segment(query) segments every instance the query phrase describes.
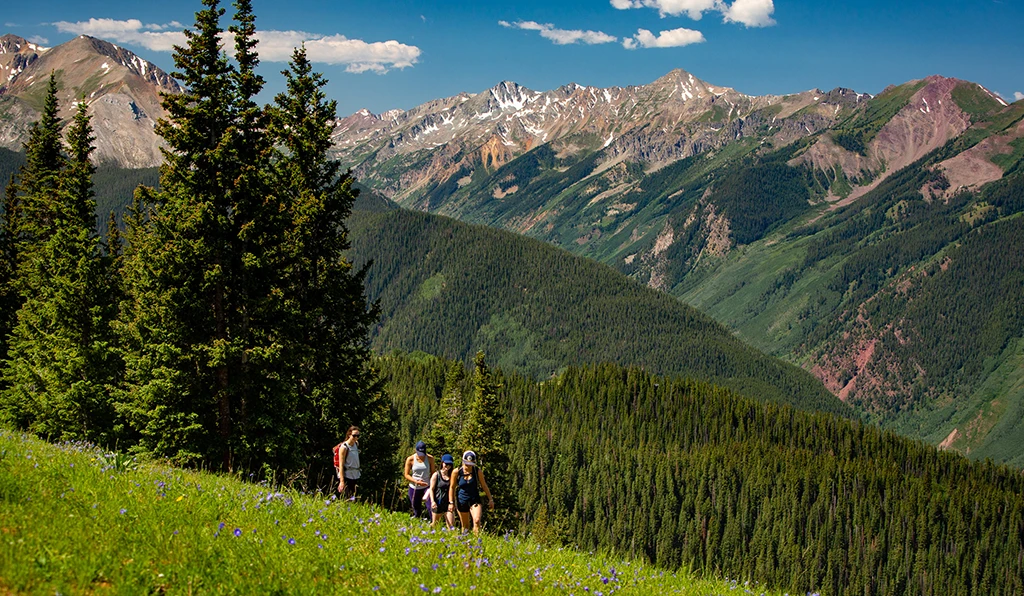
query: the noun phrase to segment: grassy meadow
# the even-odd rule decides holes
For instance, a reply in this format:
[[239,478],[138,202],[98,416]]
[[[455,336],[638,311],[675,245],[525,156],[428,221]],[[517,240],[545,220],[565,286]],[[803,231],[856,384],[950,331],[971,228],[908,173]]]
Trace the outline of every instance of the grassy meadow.
[[238,477],[182,470],[156,463],[143,463],[84,444],[52,445],[24,434],[0,430],[0,594],[283,593],[314,594],[382,593],[387,594],[439,593],[700,594],[761,594],[743,582],[702,580],[599,554],[543,547],[517,537],[466,534],[439,529],[376,506],[344,502],[322,494],[309,494],[244,481]]

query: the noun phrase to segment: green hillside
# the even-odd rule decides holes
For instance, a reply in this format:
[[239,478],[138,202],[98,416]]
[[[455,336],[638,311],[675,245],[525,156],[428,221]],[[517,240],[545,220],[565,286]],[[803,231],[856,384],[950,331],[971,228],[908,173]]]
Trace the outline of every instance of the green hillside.
[[[1014,594],[1024,590],[1024,478],[1013,468],[978,463],[871,426],[822,413],[806,413],[784,405],[747,399],[703,382],[654,376],[635,368],[603,365],[571,368],[543,383],[512,374],[499,379],[500,402],[510,435],[506,449],[514,482],[492,490],[517,496],[524,529],[547,542],[613,550],[671,568],[686,567],[707,576],[752,580],[792,593],[912,595]],[[412,445],[440,412],[441,395],[471,396],[471,380],[452,384],[451,363],[432,358],[392,356],[377,361],[401,423],[401,444]]]
[[[1024,177],[1018,171],[974,193],[961,193],[947,200],[933,201],[920,194],[921,187],[936,177],[928,167],[944,158],[941,150],[897,174],[849,208],[819,215],[814,224],[798,221],[728,257],[698,278],[681,282],[671,292],[726,324],[751,345],[805,366],[835,380],[834,391],[851,385],[850,403],[890,428],[937,443],[953,435],[951,446],[971,455],[1024,466],[1024,443],[1019,432],[1024,395],[1010,377],[1018,361],[1016,345],[1024,335],[1023,245]],[[866,363],[856,360],[868,345],[872,356]]]
[[106,452],[84,443],[54,445],[0,428],[0,592],[14,594],[171,594],[214,593],[223,594],[484,593],[522,594],[612,591],[625,594],[676,593],[690,595],[723,594],[740,587],[734,582],[695,579],[691,574],[671,572],[631,560],[561,548],[544,548],[532,540],[485,535],[480,538],[434,529],[371,503],[348,504],[323,494],[248,482],[234,476],[187,471]]
[[848,408],[826,392],[817,381],[804,371],[766,356],[735,339],[724,327],[666,294],[646,288],[608,268],[537,241],[490,228],[465,224],[443,217],[404,210],[377,213],[355,212],[349,222],[353,240],[352,256],[357,263],[373,260],[365,283],[369,297],[380,304],[383,319],[372,340],[377,351],[418,350],[464,360],[482,349],[502,368],[544,378],[570,365],[604,362],[641,366],[655,374],[678,374],[714,382],[752,397],[794,404],[799,407],[852,415]]

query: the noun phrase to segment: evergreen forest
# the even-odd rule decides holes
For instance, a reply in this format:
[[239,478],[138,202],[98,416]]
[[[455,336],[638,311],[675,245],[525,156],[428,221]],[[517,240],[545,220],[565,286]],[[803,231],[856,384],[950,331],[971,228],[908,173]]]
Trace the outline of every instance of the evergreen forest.
[[[544,544],[619,554],[703,575],[754,581],[777,589],[834,594],[1024,594],[1024,478],[1017,469],[968,459],[870,426],[806,372],[750,348],[709,317],[614,271],[541,242],[428,214],[406,211],[360,188],[330,153],[336,103],[325,98],[325,82],[299,47],[283,74],[286,90],[261,106],[255,19],[249,0],[237,0],[229,26],[218,0],[206,0],[173,59],[186,92],[163,97],[168,116],[157,127],[166,144],[164,167],[125,174],[92,164],[92,127],[83,102],[62,137],[55,75],[50,77],[43,110],[22,153],[0,152],[4,181],[0,241],[0,424],[54,441],[74,441],[127,451],[133,457],[231,473],[275,485],[330,491],[330,449],[352,424],[362,428],[362,499],[379,504],[401,493],[400,461],[420,438],[435,455],[476,450],[498,506],[485,519],[487,531],[528,533]],[[799,178],[777,162],[755,162],[718,189],[750,242],[775,229],[807,203]],[[921,294],[964,305],[985,291],[1006,305],[968,346],[989,351],[1024,324],[1007,296],[1022,284],[1016,260],[1007,259],[1009,273],[1000,281],[957,265],[954,273],[973,285],[961,291],[939,282],[922,284]],[[965,249],[1019,245],[1021,217],[973,230],[955,214],[958,199],[948,202],[949,218],[918,243],[883,252],[890,270],[929,253],[934,235]],[[845,224],[808,242],[807,266],[832,258],[830,251],[879,206],[840,213]],[[869,294],[881,284],[878,260],[852,258],[841,263],[849,291]],[[1016,187],[1000,186],[987,195],[997,215],[1021,207]],[[965,375],[979,374],[967,357],[936,347],[930,367],[956,366]],[[751,187],[775,187],[778,203],[759,211],[746,202]],[[524,177],[555,157],[542,151],[511,166]],[[947,324],[923,310],[909,310],[925,330]],[[874,134],[861,126],[851,129],[849,144]],[[897,308],[879,299],[876,309]]]
[[[332,473],[324,456],[348,425],[367,425],[364,441],[371,449],[394,450],[390,411],[369,362],[368,332],[379,314],[363,295],[363,272],[344,256],[350,245],[345,223],[356,197],[352,179],[328,154],[336,103],[325,98],[325,82],[299,47],[283,75],[287,87],[267,106],[255,102],[262,88],[251,2],[239,0],[228,26],[218,0],[206,0],[184,45],[174,49],[175,75],[188,90],[162,96],[168,116],[156,128],[166,143],[162,168],[121,172],[92,164],[92,127],[83,101],[67,131],[58,114],[56,73],[50,76],[42,112],[21,154],[2,153],[5,182],[0,237],[0,350],[5,356],[0,372],[0,422],[55,441],[88,441],[181,465],[248,473],[268,481],[305,483]],[[370,463],[363,474],[369,488],[382,483],[387,472]],[[234,48],[221,48],[229,33]]]
[[[1017,594],[1024,590],[1024,477],[1015,469],[970,460],[859,422],[819,412],[801,411],[787,405],[748,399],[706,382],[655,376],[638,368],[604,364],[569,368],[552,379],[541,381],[491,371],[507,439],[500,466],[504,482],[491,482],[493,491],[514,509],[519,527],[543,542],[630,554],[669,568],[685,568],[707,575],[752,580],[784,590],[833,594]],[[400,419],[400,444],[434,433],[436,420],[452,420],[480,393],[461,363],[415,354],[396,353],[377,360]]]
[[607,267],[535,240],[482,226],[462,223],[445,217],[405,210],[354,211],[350,222],[354,263],[372,262],[365,281],[369,299],[379,304],[382,318],[372,337],[377,352],[418,350],[469,362],[475,352],[485,351],[500,368],[543,378],[569,365],[603,362],[642,366],[655,374],[683,374],[708,380],[751,396],[794,404],[799,407],[852,416],[852,411],[826,391],[818,381],[801,369],[766,356],[736,340],[723,326],[666,294],[644,287]]

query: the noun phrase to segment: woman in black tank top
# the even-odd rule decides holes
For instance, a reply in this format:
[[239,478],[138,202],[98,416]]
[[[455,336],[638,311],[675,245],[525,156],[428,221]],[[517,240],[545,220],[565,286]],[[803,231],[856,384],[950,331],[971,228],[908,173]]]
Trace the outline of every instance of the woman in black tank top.
[[478,534],[482,526],[483,507],[480,492],[485,493],[489,510],[494,511],[494,501],[484,478],[483,471],[477,464],[475,451],[466,451],[463,457],[462,464],[453,474],[449,492],[449,510],[457,510],[462,527],[464,531],[468,530],[472,519],[473,533]]
[[442,468],[433,474],[430,481],[430,492],[432,504],[432,526],[436,523],[443,518],[448,528],[454,527],[454,514],[449,509],[449,496],[454,460],[450,454],[445,454],[442,458]]

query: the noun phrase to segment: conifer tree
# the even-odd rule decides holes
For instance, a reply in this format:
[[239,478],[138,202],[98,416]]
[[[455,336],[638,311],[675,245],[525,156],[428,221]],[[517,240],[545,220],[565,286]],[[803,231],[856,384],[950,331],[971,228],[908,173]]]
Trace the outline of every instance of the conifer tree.
[[[8,338],[14,326],[17,311],[20,305],[20,295],[15,286],[18,259],[17,220],[19,204],[16,178],[13,174],[5,190],[3,202],[3,212],[0,216],[0,361],[6,357],[8,349]],[[4,387],[0,381],[0,391]]]
[[[95,226],[95,209],[91,181],[94,168],[89,161],[93,138],[85,103],[81,103],[68,134],[70,156],[27,162],[24,179],[33,183],[22,185],[24,210],[19,211],[20,229],[29,231],[19,247],[18,287],[22,300],[11,336],[4,376],[7,385],[3,394],[4,409],[18,422],[38,434],[63,439],[85,439],[102,442],[110,440],[114,422],[107,393],[112,368],[110,322],[111,311]],[[59,143],[59,121],[43,120],[55,130],[37,132],[42,144],[48,145],[55,131]],[[35,165],[56,163],[64,167],[42,177]],[[56,113],[56,89],[52,76],[46,104]],[[45,155],[44,148],[33,146],[30,155]]]
[[61,124],[57,100],[58,84],[55,73],[50,74],[40,120],[32,125],[25,147],[26,163],[19,175],[18,185],[21,192],[17,234],[19,241],[31,244],[39,241],[49,233],[55,217],[53,197],[66,164],[66,158],[62,151]]
[[234,206],[229,193],[239,169],[234,152],[235,107],[233,68],[220,48],[223,31],[219,22],[224,13],[217,0],[204,0],[205,9],[196,13],[195,30],[185,30],[186,44],[175,48],[176,77],[184,83],[186,92],[163,96],[169,119],[158,122],[157,131],[167,142],[160,191],[140,190],[139,216],[129,228],[123,275],[127,293],[118,327],[126,352],[125,391],[120,395],[119,406],[139,433],[141,450],[182,462],[215,461],[226,469],[231,467],[232,399],[231,371],[242,358],[241,339],[230,326],[232,278],[238,260],[232,255]]
[[475,356],[473,378],[474,392],[469,402],[459,440],[462,450],[475,450],[495,502],[495,514],[488,520],[488,525],[499,530],[517,528],[519,508],[506,447],[509,443],[509,434],[504,418],[504,414],[498,398],[501,387],[487,365],[484,352],[479,352]]
[[426,443],[434,453],[452,453],[457,459],[461,455],[456,452],[459,446],[459,437],[462,429],[463,401],[462,389],[465,379],[465,370],[461,362],[452,362],[446,373],[445,383],[438,408],[427,434]]
[[[389,454],[396,450],[397,436],[390,405],[377,386],[376,374],[370,369],[369,330],[378,317],[377,307],[368,303],[362,290],[366,269],[356,270],[344,254],[350,246],[345,221],[356,197],[351,178],[329,154],[337,102],[327,100],[323,88],[327,81],[312,69],[304,48],[297,48],[285,76],[287,90],[276,97],[271,112],[271,131],[281,149],[275,162],[275,188],[286,195],[284,201],[287,216],[285,286],[287,305],[287,347],[296,395],[296,429],[305,439],[305,460],[318,460],[350,423],[362,427],[362,446],[368,453]],[[364,486],[373,491],[392,471],[371,466],[364,468]]]

